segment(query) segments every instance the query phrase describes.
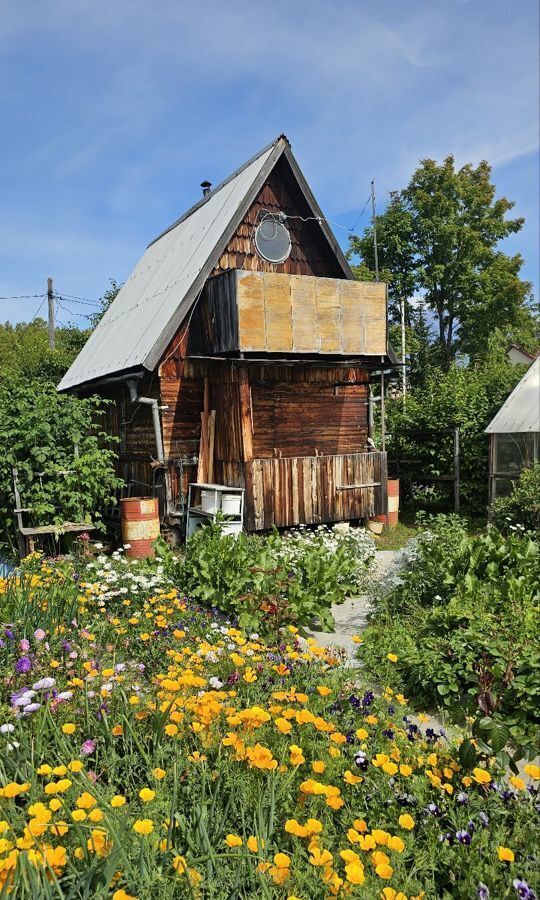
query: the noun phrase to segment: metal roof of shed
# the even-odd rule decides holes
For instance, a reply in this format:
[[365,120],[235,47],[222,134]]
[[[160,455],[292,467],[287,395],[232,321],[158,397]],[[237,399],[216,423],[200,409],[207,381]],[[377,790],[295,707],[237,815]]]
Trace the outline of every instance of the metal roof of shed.
[[120,373],[143,369],[152,370],[158,363],[172,336],[179,327],[194,303],[241,219],[247,211],[279,158],[285,155],[315,216],[320,216],[319,224],[347,278],[352,278],[352,273],[295,160],[286,137],[281,135],[205,196],[151,243],[58,386],[59,391],[67,390]]
[[484,433],[493,434],[501,433],[510,434],[533,432],[540,432],[540,358],[537,358],[532,364],[486,429]]

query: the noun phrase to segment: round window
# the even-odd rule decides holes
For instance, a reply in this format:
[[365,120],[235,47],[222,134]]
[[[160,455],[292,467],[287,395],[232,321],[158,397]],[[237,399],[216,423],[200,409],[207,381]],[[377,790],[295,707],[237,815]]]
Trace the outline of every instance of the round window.
[[266,216],[257,227],[255,233],[255,244],[257,251],[262,258],[272,263],[278,264],[283,262],[289,257],[291,250],[291,240],[289,231],[283,223],[278,217],[270,216]]

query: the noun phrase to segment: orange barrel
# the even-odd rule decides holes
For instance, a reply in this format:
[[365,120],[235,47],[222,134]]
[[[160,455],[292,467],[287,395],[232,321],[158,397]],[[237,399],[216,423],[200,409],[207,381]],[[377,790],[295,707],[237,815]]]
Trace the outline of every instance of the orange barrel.
[[154,540],[160,535],[159,507],[157,498],[125,498],[120,500],[121,516],[121,526],[123,543],[130,545],[125,553],[128,557],[140,559],[155,556],[155,551],[152,545]]
[[388,479],[387,484],[387,514],[379,515],[375,517],[376,520],[384,523],[389,528],[393,528],[397,526],[399,518],[399,479]]
[[389,528],[393,528],[397,526],[399,519],[399,479],[389,479],[387,483],[388,503],[388,512],[387,523]]

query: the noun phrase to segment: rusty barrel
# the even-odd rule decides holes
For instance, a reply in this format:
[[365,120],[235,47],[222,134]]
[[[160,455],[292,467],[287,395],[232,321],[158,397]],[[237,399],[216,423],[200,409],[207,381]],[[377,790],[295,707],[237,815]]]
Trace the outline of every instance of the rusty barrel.
[[388,479],[387,484],[387,514],[379,515],[375,517],[377,521],[383,522],[389,528],[393,528],[397,526],[399,519],[399,479]]
[[160,533],[158,498],[124,498],[120,500],[122,537],[123,543],[129,545],[126,555],[132,558],[139,558],[155,557],[155,552],[152,544]]

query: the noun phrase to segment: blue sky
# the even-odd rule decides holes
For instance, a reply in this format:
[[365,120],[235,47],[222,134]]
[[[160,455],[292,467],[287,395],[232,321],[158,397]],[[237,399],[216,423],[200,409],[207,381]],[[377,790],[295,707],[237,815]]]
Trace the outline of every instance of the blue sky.
[[[2,128],[0,179],[0,297],[44,291],[48,274],[54,277],[56,290],[92,300],[104,293],[109,277],[124,281],[148,242],[200,196],[199,182],[207,178],[215,184],[279,133],[284,131],[326,215],[348,227],[356,221],[375,177],[380,208],[391,189],[403,187],[421,157],[455,154],[458,163],[489,160],[499,192],[516,201],[515,213],[526,217],[525,229],[507,242],[507,252],[521,252],[526,262],[522,275],[538,284],[538,104],[537,63],[538,17],[536,0],[322,0],[241,0],[188,2],[177,0],[0,0],[0,105]],[[0,301],[0,321],[31,319],[39,300]],[[87,313],[89,308],[72,300],[72,312]],[[346,245],[346,230],[336,229],[337,237]],[[64,321],[74,317],[61,309]],[[367,222],[366,212],[356,230]]]

